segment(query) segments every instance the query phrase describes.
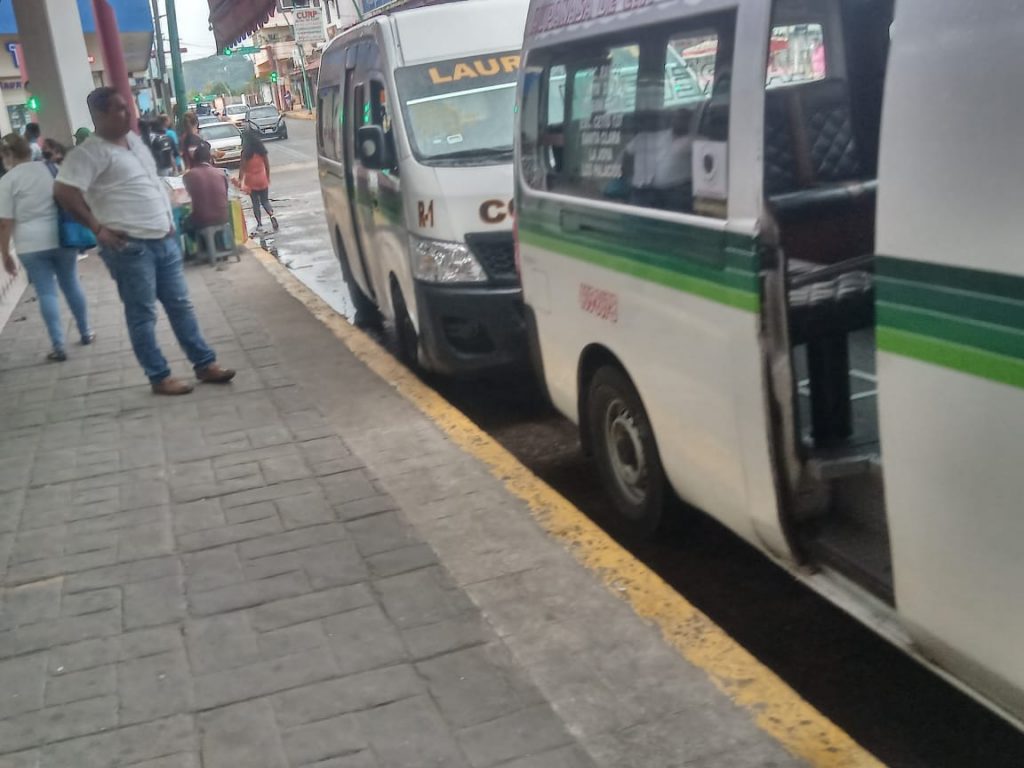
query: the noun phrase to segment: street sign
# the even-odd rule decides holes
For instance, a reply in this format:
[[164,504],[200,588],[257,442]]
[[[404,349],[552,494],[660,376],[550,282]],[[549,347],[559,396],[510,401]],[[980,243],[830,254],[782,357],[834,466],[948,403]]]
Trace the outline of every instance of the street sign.
[[321,43],[326,40],[322,17],[322,8],[304,8],[294,10],[294,21],[295,43],[300,44],[314,44]]
[[253,54],[260,52],[261,49],[257,46],[243,46],[235,48],[225,48],[221,53],[225,56]]

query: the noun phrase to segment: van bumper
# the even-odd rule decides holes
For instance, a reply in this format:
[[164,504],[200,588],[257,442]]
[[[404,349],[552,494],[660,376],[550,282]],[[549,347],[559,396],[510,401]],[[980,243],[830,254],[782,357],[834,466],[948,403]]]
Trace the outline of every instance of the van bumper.
[[511,288],[448,286],[416,281],[415,285],[421,352],[429,369],[447,375],[463,375],[511,366],[521,366],[530,363],[520,287]]

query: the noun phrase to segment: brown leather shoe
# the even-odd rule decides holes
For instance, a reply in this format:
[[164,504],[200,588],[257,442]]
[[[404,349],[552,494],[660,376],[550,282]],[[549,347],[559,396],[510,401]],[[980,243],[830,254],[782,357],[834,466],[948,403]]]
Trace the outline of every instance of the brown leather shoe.
[[190,394],[193,390],[193,386],[188,383],[172,377],[168,377],[159,382],[152,384],[152,390],[154,394],[172,396]]
[[213,363],[196,371],[196,375],[199,380],[206,383],[226,383],[232,380],[236,374],[236,370],[223,368],[217,364]]

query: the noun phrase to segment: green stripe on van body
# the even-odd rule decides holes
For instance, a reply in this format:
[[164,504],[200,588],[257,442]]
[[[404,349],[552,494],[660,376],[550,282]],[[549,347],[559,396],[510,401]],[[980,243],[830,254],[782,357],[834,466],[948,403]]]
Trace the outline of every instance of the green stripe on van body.
[[921,360],[1013,386],[1024,387],[1024,278],[991,272],[883,257],[878,257],[876,268],[878,347],[886,351]]
[[758,263],[753,239],[685,224],[650,219],[643,217],[589,210],[584,207],[527,200],[519,210],[519,236],[522,242],[612,270],[750,312],[758,312],[760,304],[760,285],[757,271]]

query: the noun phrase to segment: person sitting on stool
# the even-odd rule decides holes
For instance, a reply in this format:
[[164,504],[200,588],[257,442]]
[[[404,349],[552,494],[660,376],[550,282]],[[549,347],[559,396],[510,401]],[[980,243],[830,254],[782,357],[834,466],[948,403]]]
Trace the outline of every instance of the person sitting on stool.
[[228,178],[225,172],[213,166],[211,144],[204,142],[195,149],[192,168],[184,174],[183,181],[192,202],[192,209],[186,229],[194,236],[207,227],[225,226],[230,220],[228,193]]

